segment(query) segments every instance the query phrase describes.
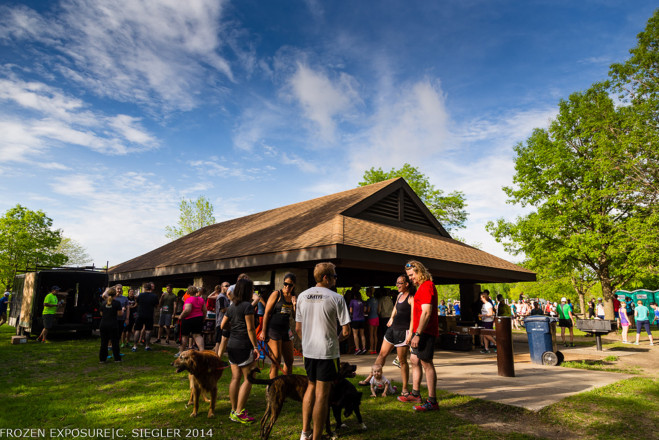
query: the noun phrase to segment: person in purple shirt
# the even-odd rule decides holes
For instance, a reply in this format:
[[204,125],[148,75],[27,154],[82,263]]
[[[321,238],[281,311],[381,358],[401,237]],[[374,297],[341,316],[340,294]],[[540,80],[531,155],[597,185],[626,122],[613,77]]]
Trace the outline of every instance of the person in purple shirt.
[[[349,304],[349,310],[351,318],[351,325],[355,346],[355,355],[361,355],[366,353],[366,340],[364,331],[365,325],[365,317],[364,313],[365,309],[360,290],[351,289],[352,299]],[[361,343],[361,350],[360,347],[360,341]]]

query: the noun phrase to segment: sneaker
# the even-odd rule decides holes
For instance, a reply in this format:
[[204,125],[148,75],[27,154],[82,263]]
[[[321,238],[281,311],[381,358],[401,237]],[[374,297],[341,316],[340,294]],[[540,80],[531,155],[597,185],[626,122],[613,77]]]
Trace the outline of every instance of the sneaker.
[[480,350],[480,353],[483,354],[489,354],[490,352],[491,351],[487,349],[484,349]]
[[398,358],[397,356],[393,361],[393,365],[399,368],[401,368],[399,359]]
[[134,345],[131,349],[132,352],[136,352],[137,351],[137,347],[135,346]]
[[438,403],[431,403],[428,399],[424,404],[420,405],[416,405],[412,408],[416,411],[423,412],[430,411],[439,410],[439,408]]
[[418,396],[414,396],[410,393],[407,393],[409,394],[398,396],[397,399],[398,401],[403,402],[416,402],[420,403],[422,401],[420,395]]
[[252,417],[250,417],[245,409],[244,409],[239,413],[235,413],[237,412],[232,411],[230,415],[230,418],[232,421],[244,424],[250,424],[254,422],[256,420]]

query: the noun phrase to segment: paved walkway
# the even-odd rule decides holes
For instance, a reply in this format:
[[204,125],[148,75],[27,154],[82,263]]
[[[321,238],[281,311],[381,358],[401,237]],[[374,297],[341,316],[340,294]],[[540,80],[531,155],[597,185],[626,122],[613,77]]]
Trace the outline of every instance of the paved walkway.
[[[442,390],[537,411],[568,396],[610,384],[629,377],[625,374],[557,367],[549,367],[530,363],[527,343],[516,342],[514,347],[515,357],[515,377],[500,377],[497,373],[496,354],[482,355],[477,349],[469,352],[446,351],[442,350],[435,353],[435,365],[437,372],[437,388]],[[611,355],[623,356],[630,353],[608,351],[598,352],[593,348],[559,348],[568,358],[594,359]],[[343,355],[340,360],[358,365],[357,374],[363,376],[368,375],[376,355]],[[392,353],[383,369],[386,377],[400,383],[400,370],[391,363],[396,356]],[[296,358],[296,366],[302,366],[302,358]]]

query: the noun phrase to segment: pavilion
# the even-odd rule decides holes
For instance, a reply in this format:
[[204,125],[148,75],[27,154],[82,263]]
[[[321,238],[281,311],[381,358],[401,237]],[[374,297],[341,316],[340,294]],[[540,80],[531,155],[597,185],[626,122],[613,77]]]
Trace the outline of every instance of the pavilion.
[[297,275],[298,293],[313,282],[313,267],[322,260],[336,263],[338,276],[337,286],[392,286],[408,260],[417,259],[427,266],[433,275],[435,284],[459,284],[462,308],[468,313],[480,290],[478,283],[493,283],[535,281],[535,273],[509,262],[453,239],[404,180],[397,178],[242,217],[205,227],[151,251],[110,268],[110,281],[134,285],[150,279],[160,286],[170,283],[181,288],[190,284],[210,288],[224,280],[235,282],[237,275],[244,272],[263,288],[276,288],[282,285],[284,273],[292,272]]

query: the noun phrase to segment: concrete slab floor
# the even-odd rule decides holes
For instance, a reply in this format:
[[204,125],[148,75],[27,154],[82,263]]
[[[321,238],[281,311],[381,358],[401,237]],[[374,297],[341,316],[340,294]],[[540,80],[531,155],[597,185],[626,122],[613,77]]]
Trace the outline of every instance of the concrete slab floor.
[[[436,351],[434,361],[437,373],[437,389],[537,411],[566,397],[616,382],[632,376],[625,374],[569,368],[544,366],[531,363],[528,352],[528,345],[515,343],[515,377],[498,377],[497,369],[496,354],[482,354],[477,350],[467,352],[445,351]],[[376,355],[342,355],[341,360],[357,365],[357,375],[368,376]],[[562,348],[558,348],[567,355],[586,355],[590,358],[604,357],[612,355],[624,356],[630,353],[608,350],[598,352],[593,348]],[[400,369],[391,364],[396,354],[390,354],[383,369],[384,376],[396,382],[401,382]],[[302,358],[296,357],[295,362],[296,366],[303,366]],[[422,395],[427,396],[425,380],[422,385]],[[410,391],[412,377],[410,373]]]

